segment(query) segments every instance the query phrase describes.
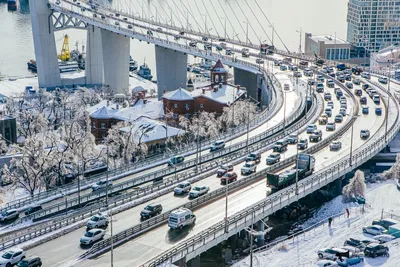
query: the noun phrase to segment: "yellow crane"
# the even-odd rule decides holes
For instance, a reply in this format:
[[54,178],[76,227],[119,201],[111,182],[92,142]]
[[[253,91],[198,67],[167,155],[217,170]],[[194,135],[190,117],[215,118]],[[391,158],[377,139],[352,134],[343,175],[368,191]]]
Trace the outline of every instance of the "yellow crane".
[[63,61],[69,61],[71,59],[70,54],[69,43],[69,39],[68,35],[65,35],[64,37],[63,46],[62,44],[61,55],[60,53],[59,58]]

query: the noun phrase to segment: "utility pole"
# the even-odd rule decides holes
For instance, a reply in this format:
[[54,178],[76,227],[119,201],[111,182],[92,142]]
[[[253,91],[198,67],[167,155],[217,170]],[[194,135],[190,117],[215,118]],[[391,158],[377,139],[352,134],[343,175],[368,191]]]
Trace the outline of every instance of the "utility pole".
[[109,164],[109,146],[108,141],[106,144],[107,148],[106,153],[107,153],[106,157],[107,155],[107,164],[106,181],[106,205],[108,208],[108,196],[109,180],[109,170],[108,172]]
[[111,267],[115,266],[113,264],[113,257],[114,259],[113,250],[113,215],[111,210],[110,215],[110,226],[111,240],[110,238],[111,242]]
[[225,199],[226,200],[225,203],[225,233],[228,233],[228,184],[229,186],[228,182],[226,182]]
[[254,211],[252,214],[252,223],[250,235],[250,241],[251,245],[250,250],[250,267],[253,267],[253,233],[254,217]]
[[[298,174],[298,166],[299,156],[299,152],[297,144],[296,145],[296,179],[295,194],[298,195],[298,177],[299,179]],[[299,132],[297,132],[297,139],[299,135]]]
[[302,29],[300,26],[299,37],[299,54],[303,53],[302,52],[301,41],[302,37],[301,39],[302,33]]

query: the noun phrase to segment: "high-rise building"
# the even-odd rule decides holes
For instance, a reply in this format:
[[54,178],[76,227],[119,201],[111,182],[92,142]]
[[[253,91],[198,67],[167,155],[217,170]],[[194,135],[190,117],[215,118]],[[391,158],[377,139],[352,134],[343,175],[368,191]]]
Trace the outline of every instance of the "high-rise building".
[[400,0],[349,0],[348,6],[347,23],[348,21],[347,37],[347,41],[356,47],[364,49],[365,47],[367,51],[374,52],[400,41],[400,36],[399,32],[400,28]]

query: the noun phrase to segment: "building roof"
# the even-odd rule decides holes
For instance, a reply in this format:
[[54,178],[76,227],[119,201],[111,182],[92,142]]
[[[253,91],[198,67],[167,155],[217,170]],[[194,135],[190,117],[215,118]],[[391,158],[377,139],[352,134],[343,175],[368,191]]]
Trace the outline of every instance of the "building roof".
[[182,101],[192,100],[194,99],[189,91],[186,90],[182,88],[179,88],[175,90],[167,93],[162,97],[169,100]]
[[224,67],[221,61],[221,60],[218,59],[218,60],[214,66],[211,70],[211,72],[218,73],[226,73],[228,72]]
[[336,36],[337,37],[330,35],[312,35],[308,37],[315,42],[323,41],[321,42],[325,42],[325,44],[348,44],[350,43],[346,41]]
[[117,111],[115,110],[110,109],[105,106],[104,106],[90,114],[90,117],[96,119],[108,119],[112,118],[113,114]]
[[148,101],[147,99],[146,103],[141,99],[136,102],[134,106],[118,110],[114,115],[113,113],[113,118],[120,120],[136,120],[141,117],[146,117],[152,119],[158,119],[162,117],[163,117],[164,113],[163,104],[161,101]]
[[[209,87],[198,88],[191,92],[191,93],[194,98],[199,97],[204,97],[217,102],[228,106],[245,94],[246,92],[245,90],[241,89],[238,90],[236,86],[231,85],[227,84],[229,85],[222,85],[220,89],[218,85],[213,88],[217,88],[219,89],[215,91],[212,87],[208,86]],[[205,88],[204,93],[203,92],[203,88],[204,90]]]
[[129,126],[120,128],[120,131],[124,132],[128,132],[130,129],[134,132],[137,133],[144,130],[145,133],[141,140],[142,142],[146,143],[154,141],[166,139],[166,136],[173,137],[179,135],[184,134],[184,130],[168,126],[161,122],[142,117],[135,122],[135,126],[131,129]]

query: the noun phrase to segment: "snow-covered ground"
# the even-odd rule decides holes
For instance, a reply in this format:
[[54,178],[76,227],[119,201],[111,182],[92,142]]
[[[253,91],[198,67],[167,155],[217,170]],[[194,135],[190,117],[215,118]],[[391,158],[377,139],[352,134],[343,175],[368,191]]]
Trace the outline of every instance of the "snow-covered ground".
[[[322,225],[296,237],[279,243],[266,250],[255,253],[253,259],[253,266],[289,267],[312,266],[318,261],[317,250],[323,248],[334,246],[341,247],[346,239],[352,237],[354,238],[363,237],[362,229],[363,226],[371,225],[372,220],[381,218],[382,210],[399,215],[400,213],[400,191],[398,190],[394,181],[390,181],[383,183],[371,184],[367,186],[367,204],[363,213],[361,206],[354,203],[348,204],[342,203],[340,196],[327,203],[310,219],[303,226],[308,227],[319,222],[324,221]],[[358,267],[375,267],[379,266],[392,267],[396,267],[400,266],[400,241],[394,239],[389,246],[390,257],[379,257],[374,259],[366,257],[364,262],[353,266]],[[330,229],[326,221],[328,217],[344,212],[347,206],[350,211],[350,218],[348,219],[343,215],[335,218]],[[248,257],[232,265],[235,267],[240,267],[249,266],[250,258]],[[287,248],[285,251],[277,249],[283,247]],[[365,235],[364,237],[372,237],[369,235]]]

